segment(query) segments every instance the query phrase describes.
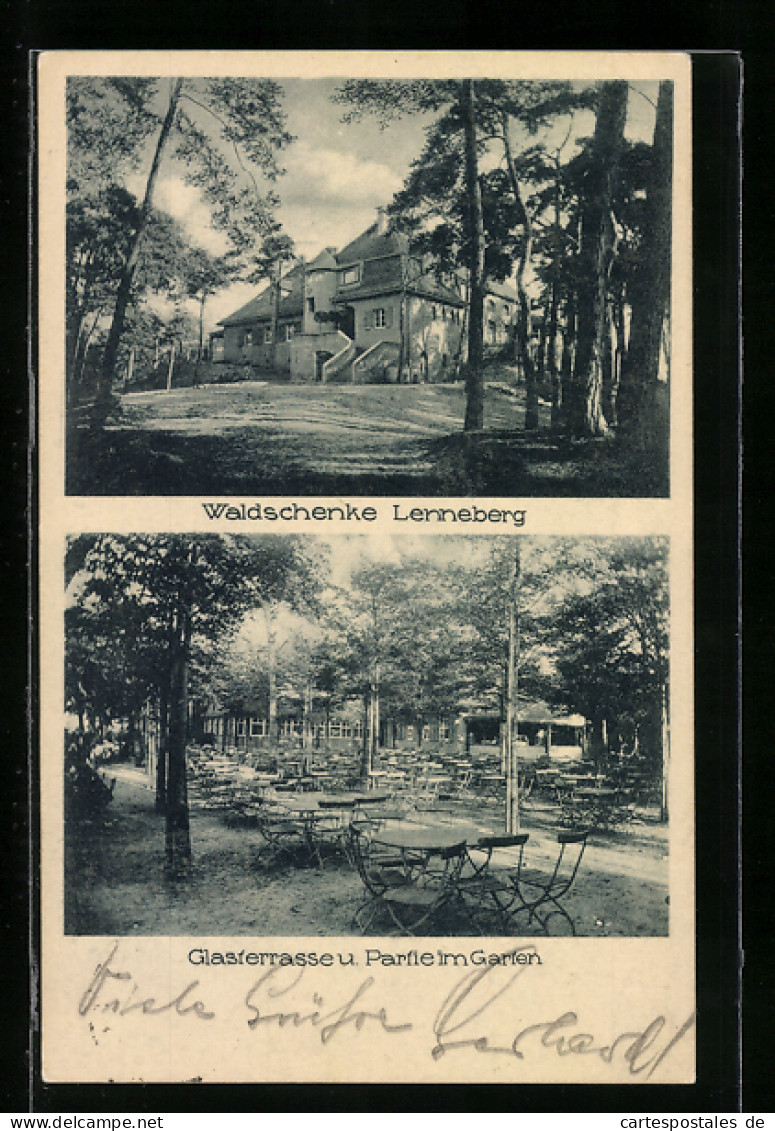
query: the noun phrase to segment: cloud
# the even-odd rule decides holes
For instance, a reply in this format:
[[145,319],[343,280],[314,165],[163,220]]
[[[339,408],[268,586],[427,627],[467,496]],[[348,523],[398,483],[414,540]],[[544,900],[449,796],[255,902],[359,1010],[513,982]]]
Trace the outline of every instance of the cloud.
[[301,202],[351,208],[361,206],[375,207],[380,203],[387,203],[401,186],[401,179],[389,165],[374,161],[360,159],[356,155],[329,148],[319,148],[301,139],[288,150],[285,160],[286,174],[279,183],[279,190],[286,204]]
[[[212,228],[210,210],[202,198],[199,189],[186,183],[181,177],[171,174],[159,176],[154,195],[154,204],[156,208],[167,213],[179,222],[191,240],[213,254],[221,254],[226,250],[227,242],[221,233]],[[145,176],[135,174],[127,179],[127,188],[140,200],[145,190]]]

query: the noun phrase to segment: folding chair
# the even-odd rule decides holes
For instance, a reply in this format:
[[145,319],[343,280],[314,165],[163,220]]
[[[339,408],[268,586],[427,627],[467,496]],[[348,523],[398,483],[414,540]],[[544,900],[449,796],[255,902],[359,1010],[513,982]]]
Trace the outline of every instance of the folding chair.
[[[511,914],[517,914],[523,911],[528,912],[528,922],[535,920],[541,925],[544,933],[548,934],[548,921],[558,914],[568,923],[572,936],[576,935],[575,924],[560,900],[567,895],[575,880],[587,844],[588,830],[558,833],[559,851],[552,871],[547,873],[532,869],[521,869],[515,881],[521,903]],[[549,907],[548,912],[542,913],[539,909]]]
[[262,806],[255,811],[254,817],[256,825],[271,852],[271,856],[266,862],[268,866],[274,865],[285,855],[294,863],[301,848],[308,848],[308,840],[303,823],[293,817],[286,811],[278,807]]
[[[367,893],[367,897],[354,913],[353,924],[363,932],[379,912],[386,909],[383,897],[388,890],[411,882],[411,867],[413,862],[394,849],[375,843],[372,839],[373,834],[379,826],[371,817],[353,820],[349,828],[348,845],[348,857],[358,873]],[[363,923],[362,916],[367,910],[371,913],[367,921]]]
[[[518,881],[522,866],[524,846],[530,835],[526,833],[510,835],[483,837],[474,845],[468,846],[464,863],[457,881],[457,898],[478,931],[483,931],[485,927],[482,915],[495,914],[499,926],[504,932],[508,930],[515,905],[521,905]],[[492,865],[493,850],[518,848],[517,860],[513,865],[496,867]]]
[[424,861],[416,864],[398,885],[388,887],[379,895],[399,932],[408,935],[413,935],[421,928],[431,923],[447,906],[458,898],[458,879],[466,858],[466,842],[463,840],[434,854],[426,853]]

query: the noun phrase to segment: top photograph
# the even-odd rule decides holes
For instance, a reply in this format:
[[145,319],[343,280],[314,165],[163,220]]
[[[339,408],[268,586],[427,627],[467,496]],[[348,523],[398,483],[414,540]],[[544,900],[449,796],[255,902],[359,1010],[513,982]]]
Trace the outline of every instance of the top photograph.
[[320,495],[538,497],[665,497],[670,494],[671,300],[674,164],[674,80],[643,78],[635,67],[633,79],[220,77],[125,74],[68,75],[65,81],[66,142],[65,277],[65,491],[74,496]]

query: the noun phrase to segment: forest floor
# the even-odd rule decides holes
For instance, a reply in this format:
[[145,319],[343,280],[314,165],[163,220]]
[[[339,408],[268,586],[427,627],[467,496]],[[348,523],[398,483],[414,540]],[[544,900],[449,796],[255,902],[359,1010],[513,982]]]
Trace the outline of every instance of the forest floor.
[[627,497],[665,494],[667,480],[651,459],[614,440],[573,441],[549,432],[550,406],[541,401],[538,432],[524,433],[524,390],[515,391],[510,366],[489,368],[485,400],[485,427],[481,432],[464,434],[465,390],[462,383],[429,385],[316,385],[252,381],[122,394],[120,416],[102,432],[94,435],[85,423],[85,412],[71,414],[68,448],[67,493],[105,495],[317,494],[322,495],[514,496]]
[[[163,879],[164,819],[154,812],[153,795],[140,772],[130,771],[118,775],[113,800],[101,818],[68,826],[65,838],[65,932],[72,935],[173,936],[334,937],[358,934],[352,917],[365,898],[358,872],[340,855],[326,857],[322,866],[272,862],[258,830],[230,825],[220,815],[196,809],[191,812],[193,873],[186,883],[171,884]],[[667,827],[646,815],[618,831],[592,834],[573,889],[564,902],[580,936],[602,937],[666,936],[669,912]],[[531,800],[521,827],[530,834],[525,856],[526,866],[546,867],[556,853],[557,813],[550,805]],[[484,833],[502,831],[502,809],[482,802],[454,812],[427,814],[428,823],[472,823]],[[458,914],[444,928],[449,935],[477,935],[468,918]],[[387,934],[384,924],[375,923],[369,934]]]

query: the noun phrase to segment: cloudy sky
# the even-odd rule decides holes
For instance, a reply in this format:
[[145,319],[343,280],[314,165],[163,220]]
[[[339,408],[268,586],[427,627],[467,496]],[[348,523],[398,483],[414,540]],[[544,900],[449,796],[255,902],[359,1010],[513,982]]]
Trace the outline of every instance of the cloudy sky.
[[[429,116],[407,117],[390,124],[384,131],[372,117],[345,125],[340,119],[345,108],[331,102],[330,96],[342,79],[282,80],[289,131],[296,138],[281,157],[286,172],[275,184],[282,201],[277,217],[294,241],[297,253],[311,259],[326,246],[343,247],[375,220],[377,206],[387,204],[402,185],[413,159],[420,153]],[[192,240],[217,253],[224,250],[222,239],[209,225],[209,211],[194,188],[185,184],[178,170],[169,165],[160,176],[155,203],[181,221]],[[641,83],[630,93],[627,136],[652,140],[657,83]],[[209,299],[206,311],[207,330],[251,298],[258,288],[238,284]],[[574,137],[589,135],[594,127],[592,114],[576,114],[566,154],[572,156]],[[129,181],[131,191],[141,194],[147,170],[142,170]],[[567,122],[559,122],[550,141],[560,146],[567,132]]]

